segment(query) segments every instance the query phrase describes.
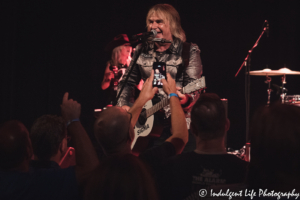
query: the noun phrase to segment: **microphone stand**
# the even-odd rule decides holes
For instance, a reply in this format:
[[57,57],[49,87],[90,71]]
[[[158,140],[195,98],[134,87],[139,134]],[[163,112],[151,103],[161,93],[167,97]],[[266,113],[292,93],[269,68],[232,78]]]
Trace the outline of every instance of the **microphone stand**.
[[131,73],[132,73],[133,70],[136,65],[137,60],[139,57],[141,53],[142,52],[144,51],[146,44],[146,40],[148,39],[144,38],[146,39],[140,39],[138,40],[143,42],[142,45],[141,49],[136,54],[134,58],[131,62],[129,68],[130,66],[130,69],[128,73],[120,90],[113,104],[115,106],[117,104],[118,100],[120,97],[124,88],[127,83]]
[[235,75],[236,78],[240,71],[245,65],[245,92],[246,110],[246,143],[249,142],[249,121],[250,101],[250,75],[251,59],[251,54],[254,48],[257,47],[258,44],[263,34],[266,32],[267,28],[268,27],[264,27],[259,37],[252,48],[249,50],[247,55],[244,61]]

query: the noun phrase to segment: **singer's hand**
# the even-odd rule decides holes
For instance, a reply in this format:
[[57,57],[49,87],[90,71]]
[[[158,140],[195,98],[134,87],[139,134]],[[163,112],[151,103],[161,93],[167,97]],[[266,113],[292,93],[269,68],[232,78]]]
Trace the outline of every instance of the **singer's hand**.
[[130,107],[126,105],[123,105],[122,108],[127,111],[131,110],[130,109]]
[[180,99],[180,103],[183,104],[187,103],[188,99],[187,95],[185,94],[183,94],[178,90],[182,89],[180,87],[176,87],[177,91],[178,92],[176,92],[178,96]]
[[101,88],[104,90],[105,90],[109,87],[110,83],[110,82],[114,77],[114,75],[110,69],[111,66],[109,62],[108,62],[106,67],[103,80],[101,84]]

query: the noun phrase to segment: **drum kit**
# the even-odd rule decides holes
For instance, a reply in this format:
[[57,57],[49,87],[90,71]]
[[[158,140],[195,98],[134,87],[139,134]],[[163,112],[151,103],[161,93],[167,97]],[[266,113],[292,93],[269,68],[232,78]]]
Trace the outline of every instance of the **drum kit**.
[[286,75],[300,75],[300,71],[293,71],[285,67],[278,70],[272,70],[268,68],[262,70],[250,71],[249,74],[255,76],[266,76],[266,83],[268,83],[268,91],[267,89],[268,95],[268,100],[267,104],[269,105],[270,103],[271,87],[270,89],[271,77],[269,76],[282,76],[282,87],[280,87],[281,91],[281,95],[280,95],[282,104],[283,103],[286,103],[291,104],[300,105],[300,95],[286,95],[287,89],[284,87],[286,83]]

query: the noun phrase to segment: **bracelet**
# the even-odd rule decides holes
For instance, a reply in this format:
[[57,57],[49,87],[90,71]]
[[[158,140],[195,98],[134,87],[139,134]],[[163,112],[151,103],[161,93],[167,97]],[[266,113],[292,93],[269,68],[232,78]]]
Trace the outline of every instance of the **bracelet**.
[[171,93],[168,95],[168,99],[169,99],[173,96],[176,96],[178,98],[180,97],[175,93]]
[[77,119],[74,119],[67,121],[66,127],[68,127],[71,123],[76,121],[80,121],[79,118],[75,118]]

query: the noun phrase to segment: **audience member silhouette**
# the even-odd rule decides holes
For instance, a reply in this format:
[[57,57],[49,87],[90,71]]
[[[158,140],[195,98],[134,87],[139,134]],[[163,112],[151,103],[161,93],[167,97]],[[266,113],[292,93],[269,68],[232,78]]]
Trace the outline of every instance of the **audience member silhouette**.
[[131,154],[128,154],[120,156],[113,156],[103,160],[100,166],[94,173],[91,179],[87,185],[85,200],[117,200],[121,199],[126,200],[151,200],[158,199],[157,193],[155,187],[154,181],[145,165],[135,156]]
[[91,174],[91,172],[97,168],[99,163],[96,153],[88,136],[81,124],[79,120],[74,120],[80,118],[81,105],[72,99],[68,99],[68,93],[66,93],[63,98],[61,109],[64,120],[70,122],[67,128],[74,141],[74,146],[77,150],[76,157],[77,166],[64,169],[54,169],[30,171],[29,164],[32,154],[32,147],[28,132],[25,126],[20,121],[9,121],[3,124],[0,129],[0,199],[57,199],[61,200],[72,199],[80,199],[79,191],[78,187],[82,187]]
[[47,168],[59,168],[59,164],[67,149],[67,132],[66,125],[62,117],[60,117],[53,115],[43,115],[34,122],[30,132],[30,137],[32,145],[34,156],[34,160],[30,164],[34,169]]
[[225,107],[217,94],[203,93],[192,108],[191,117],[191,129],[196,138],[196,149],[191,152],[187,152],[180,155],[176,156],[168,161],[162,171],[160,185],[160,191],[164,199],[187,199],[195,197],[199,198],[199,190],[208,186],[222,184],[230,184],[243,182],[246,175],[247,163],[234,155],[227,154],[224,141],[225,141],[226,134],[229,129],[230,123],[226,116]]
[[0,127],[0,169],[4,171],[16,171],[25,172],[29,171],[29,163],[31,159],[32,155],[32,149],[28,131],[26,127],[19,121],[14,120],[3,123]]
[[268,107],[264,107],[260,109],[255,113],[250,129],[251,142],[250,161],[248,179],[249,188],[258,189],[265,189],[284,192],[288,191],[292,192],[293,189],[297,189],[299,193],[300,185],[300,124],[300,107],[284,104],[275,104]]

